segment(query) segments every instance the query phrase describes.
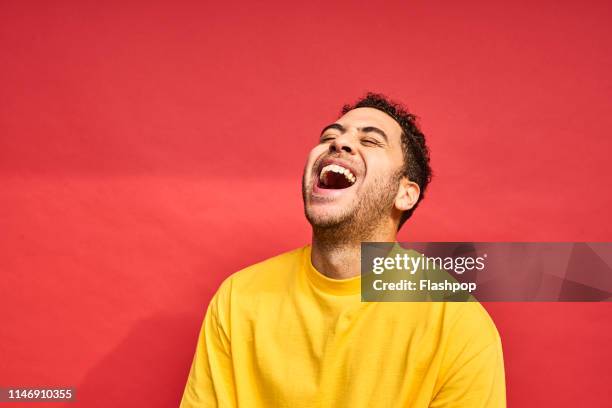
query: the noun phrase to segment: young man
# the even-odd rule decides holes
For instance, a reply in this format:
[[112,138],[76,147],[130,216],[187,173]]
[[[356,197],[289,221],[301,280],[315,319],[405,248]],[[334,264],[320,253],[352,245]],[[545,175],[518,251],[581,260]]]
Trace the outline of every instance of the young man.
[[360,245],[362,241],[393,242],[399,229],[421,200],[430,178],[429,157],[424,136],[415,124],[415,117],[400,106],[377,94],[369,94],[354,105],[344,107],[340,118],[323,130],[319,144],[310,152],[303,175],[303,197],[306,216],[312,227],[312,244],[275,257],[237,272],[225,280],[211,301],[206,314],[181,404],[182,408],[209,407],[351,407],[467,407],[505,407],[505,381],[500,337],[488,314],[479,303],[407,302],[364,303],[360,301]]

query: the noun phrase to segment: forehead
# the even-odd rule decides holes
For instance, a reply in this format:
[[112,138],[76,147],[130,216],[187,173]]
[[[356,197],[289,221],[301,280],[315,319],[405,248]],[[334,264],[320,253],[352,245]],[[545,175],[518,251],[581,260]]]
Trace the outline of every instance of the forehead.
[[379,128],[385,132],[390,138],[399,140],[401,136],[402,130],[399,124],[389,115],[377,109],[364,107],[365,108],[357,108],[350,111],[337,120],[337,122],[347,128],[353,127],[360,128],[371,126]]

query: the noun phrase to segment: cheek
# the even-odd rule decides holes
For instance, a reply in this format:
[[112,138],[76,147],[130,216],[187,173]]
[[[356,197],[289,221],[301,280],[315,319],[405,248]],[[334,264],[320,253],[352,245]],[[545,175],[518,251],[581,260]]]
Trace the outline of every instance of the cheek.
[[404,160],[404,154],[402,148],[397,148],[390,157],[390,161],[393,173],[395,173],[403,168],[405,163]]
[[387,168],[391,165],[389,158],[387,155],[380,152],[371,152],[363,157],[367,167],[367,171],[370,175],[378,177],[385,174],[387,172]]
[[369,158],[370,161],[380,174],[394,174],[403,167],[404,162],[403,158],[403,154],[401,151],[393,150],[394,151],[382,152],[377,152],[377,154],[372,154]]
[[311,150],[307,158],[307,160],[305,170],[307,172],[311,172],[314,164],[319,157],[326,151],[326,147],[321,145],[317,145],[316,147]]
[[393,178],[397,171],[398,166],[394,163],[386,156],[382,157],[372,157],[368,160],[367,165],[367,174],[368,172],[367,182],[379,185],[384,184],[386,185]]

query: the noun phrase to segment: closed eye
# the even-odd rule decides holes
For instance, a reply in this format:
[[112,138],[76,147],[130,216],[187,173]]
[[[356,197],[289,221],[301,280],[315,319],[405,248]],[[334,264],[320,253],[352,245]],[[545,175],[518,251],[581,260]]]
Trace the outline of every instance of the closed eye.
[[364,138],[360,140],[362,144],[368,146],[380,146],[382,145],[378,140],[370,138]]
[[322,136],[320,140],[320,143],[325,143],[331,141],[335,139],[335,136],[327,135],[323,136]]

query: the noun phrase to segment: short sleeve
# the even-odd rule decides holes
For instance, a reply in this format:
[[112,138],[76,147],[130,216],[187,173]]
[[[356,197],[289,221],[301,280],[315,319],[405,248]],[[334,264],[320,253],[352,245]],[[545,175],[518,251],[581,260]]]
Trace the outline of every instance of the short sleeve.
[[180,408],[218,407],[235,407],[236,403],[234,379],[231,354],[231,347],[229,327],[229,303],[231,284],[229,278],[221,286],[212,298],[207,310],[199,335],[196,349],[183,395]]
[[492,321],[482,306],[477,303],[464,303],[465,307],[464,313],[460,313],[448,336],[443,366],[439,380],[438,389],[429,407],[434,408],[468,407],[473,408],[506,408],[506,395],[504,365],[501,339]]

